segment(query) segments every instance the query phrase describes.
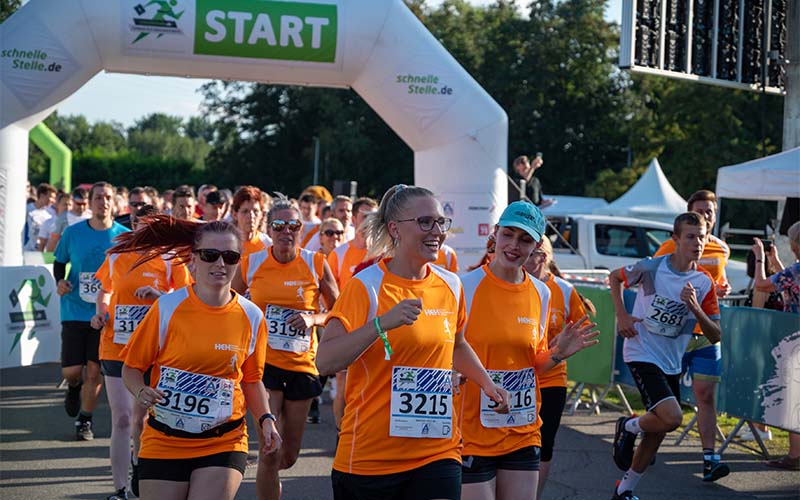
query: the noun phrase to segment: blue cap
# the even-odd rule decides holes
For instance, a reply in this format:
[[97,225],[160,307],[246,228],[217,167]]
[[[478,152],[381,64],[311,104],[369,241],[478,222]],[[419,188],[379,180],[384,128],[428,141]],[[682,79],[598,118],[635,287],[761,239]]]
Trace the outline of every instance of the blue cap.
[[545,232],[545,218],[539,209],[531,203],[523,201],[516,201],[507,206],[499,220],[498,225],[502,227],[515,227],[524,230],[537,242],[541,241],[542,236]]

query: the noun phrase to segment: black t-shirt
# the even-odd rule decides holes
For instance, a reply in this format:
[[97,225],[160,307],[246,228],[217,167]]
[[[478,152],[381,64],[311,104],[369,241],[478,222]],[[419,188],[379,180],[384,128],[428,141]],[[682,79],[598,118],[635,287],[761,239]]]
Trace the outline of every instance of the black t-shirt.
[[[534,175],[526,184],[525,192],[528,199],[536,206],[540,205],[542,201],[542,191],[541,184],[538,178]],[[508,204],[520,200],[519,184],[521,177],[517,176],[513,176],[514,182],[508,181]]]

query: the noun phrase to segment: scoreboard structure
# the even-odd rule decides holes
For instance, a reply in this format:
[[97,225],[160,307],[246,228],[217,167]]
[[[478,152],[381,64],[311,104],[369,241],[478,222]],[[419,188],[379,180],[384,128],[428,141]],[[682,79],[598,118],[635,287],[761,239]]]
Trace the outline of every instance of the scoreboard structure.
[[619,66],[623,69],[720,86],[778,94],[785,94],[787,35],[787,2],[796,0],[623,0],[622,24]]

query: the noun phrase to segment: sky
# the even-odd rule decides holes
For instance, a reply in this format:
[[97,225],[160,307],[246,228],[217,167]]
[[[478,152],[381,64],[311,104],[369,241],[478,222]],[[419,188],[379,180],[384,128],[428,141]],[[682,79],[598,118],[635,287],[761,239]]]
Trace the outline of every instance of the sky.
[[[199,114],[202,97],[198,91],[199,87],[208,81],[199,79],[148,76],[101,72],[58,107],[57,111],[62,115],[82,114],[92,123],[99,121],[117,121],[127,127],[146,115],[155,112],[161,112],[186,118]],[[605,16],[607,20],[619,23],[621,18],[621,0],[610,0]],[[474,5],[489,5],[494,0],[469,0]],[[441,4],[441,0],[430,0],[431,5]]]

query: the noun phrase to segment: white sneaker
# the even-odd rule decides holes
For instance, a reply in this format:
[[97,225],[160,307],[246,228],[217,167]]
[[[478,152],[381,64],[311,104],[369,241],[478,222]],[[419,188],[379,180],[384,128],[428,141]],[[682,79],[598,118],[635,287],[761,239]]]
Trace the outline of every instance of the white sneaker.
[[[748,426],[745,430],[738,435],[739,439],[747,442],[756,441],[755,437]],[[772,440],[772,434],[769,428],[765,431],[755,428],[755,430],[758,434],[762,441]]]

